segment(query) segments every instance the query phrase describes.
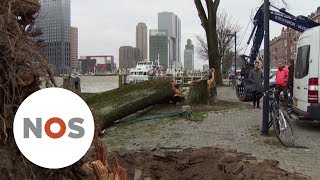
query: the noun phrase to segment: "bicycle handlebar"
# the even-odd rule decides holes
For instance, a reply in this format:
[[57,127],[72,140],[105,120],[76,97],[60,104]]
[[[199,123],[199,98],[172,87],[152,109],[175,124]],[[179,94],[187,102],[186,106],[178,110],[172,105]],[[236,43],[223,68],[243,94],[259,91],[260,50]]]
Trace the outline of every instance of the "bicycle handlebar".
[[267,91],[263,92],[263,96],[266,96],[268,92],[270,96],[271,93],[273,95],[275,90],[273,89],[268,89]]

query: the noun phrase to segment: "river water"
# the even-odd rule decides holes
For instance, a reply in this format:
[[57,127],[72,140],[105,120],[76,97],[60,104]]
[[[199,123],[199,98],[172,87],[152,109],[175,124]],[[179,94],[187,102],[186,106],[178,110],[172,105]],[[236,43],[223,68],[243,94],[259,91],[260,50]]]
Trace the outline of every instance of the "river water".
[[[107,91],[118,88],[119,86],[118,80],[119,82],[118,76],[80,76],[81,92],[84,93],[97,93]],[[63,78],[61,77],[55,77],[58,87],[62,86],[63,84]]]

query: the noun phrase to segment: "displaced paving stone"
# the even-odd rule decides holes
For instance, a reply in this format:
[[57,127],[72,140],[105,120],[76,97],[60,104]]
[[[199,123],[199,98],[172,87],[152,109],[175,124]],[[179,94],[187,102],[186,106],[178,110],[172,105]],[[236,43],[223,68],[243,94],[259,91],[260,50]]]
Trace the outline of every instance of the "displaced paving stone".
[[279,161],[275,160],[268,159],[264,159],[263,162],[265,162],[270,165],[276,167],[279,165]]
[[189,158],[187,158],[180,161],[180,162],[184,164],[189,164],[190,161]]
[[245,157],[246,159],[247,160],[257,160],[257,158],[253,156],[249,155],[251,156],[247,156]]
[[134,180],[142,180],[142,171],[138,169],[135,169]]
[[155,150],[159,151],[161,147],[160,143],[158,143],[150,149],[152,150],[150,151],[155,151]]
[[160,151],[157,151],[153,152],[153,154],[155,157],[166,158],[166,156],[165,152]]
[[246,168],[242,171],[243,175],[247,178],[250,178],[254,175],[255,171],[253,168]]
[[196,157],[191,159],[190,159],[189,163],[192,164],[194,164],[199,163],[204,161],[204,158],[202,157]]
[[148,151],[148,149],[143,146],[141,146],[139,150],[142,151]]
[[237,155],[231,154],[227,154],[221,161],[221,162],[226,163],[232,163],[240,161],[240,157],[235,156]]
[[242,162],[237,163],[229,164],[225,165],[225,172],[228,173],[232,173],[237,175],[238,174],[243,171],[243,169],[244,163]]

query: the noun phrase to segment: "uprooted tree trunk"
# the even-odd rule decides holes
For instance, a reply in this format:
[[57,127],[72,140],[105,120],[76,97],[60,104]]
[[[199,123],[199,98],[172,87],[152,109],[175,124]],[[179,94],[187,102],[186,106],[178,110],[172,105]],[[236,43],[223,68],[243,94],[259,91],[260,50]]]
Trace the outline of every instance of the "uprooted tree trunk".
[[90,107],[92,107],[97,110],[97,115],[102,123],[101,129],[104,129],[112,125],[115,121],[137,112],[137,111],[145,109],[153,105],[166,101],[170,100],[175,93],[172,86],[172,80],[162,78],[164,79],[155,79],[135,84],[124,86],[118,89],[113,90],[101,93],[88,98],[86,101]]
[[[38,43],[32,40],[35,35],[39,35],[39,31],[33,29],[35,17],[40,8],[40,4],[38,0],[1,0],[0,3],[0,88],[0,179],[60,179],[67,178],[77,179],[81,178],[80,173],[80,166],[76,164],[67,168],[56,170],[50,170],[39,167],[28,161],[21,153],[18,149],[14,139],[12,126],[15,114],[19,106],[23,101],[28,96],[39,89],[40,82],[39,77],[47,74],[52,75],[51,71],[50,73],[46,59],[40,54]],[[49,78],[53,81],[53,76]]]

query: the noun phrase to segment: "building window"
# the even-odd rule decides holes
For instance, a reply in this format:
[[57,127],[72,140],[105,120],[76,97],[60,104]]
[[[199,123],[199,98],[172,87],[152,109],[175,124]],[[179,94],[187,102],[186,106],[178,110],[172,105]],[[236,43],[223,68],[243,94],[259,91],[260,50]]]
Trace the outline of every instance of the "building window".
[[287,47],[287,40],[284,40],[284,46]]
[[306,45],[298,48],[298,53],[296,63],[296,65],[295,70],[296,68],[295,74],[295,78],[300,79],[308,75],[309,67],[309,59],[310,49],[310,45]]

